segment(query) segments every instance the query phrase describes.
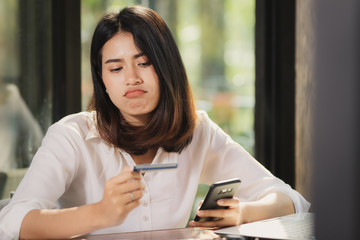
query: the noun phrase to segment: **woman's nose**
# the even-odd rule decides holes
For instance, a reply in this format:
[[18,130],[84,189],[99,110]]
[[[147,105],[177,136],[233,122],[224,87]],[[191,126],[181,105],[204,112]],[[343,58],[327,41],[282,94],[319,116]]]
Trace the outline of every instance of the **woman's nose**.
[[131,67],[130,66],[127,70],[126,68],[125,80],[127,85],[136,85],[142,83],[142,80],[137,73],[136,70]]

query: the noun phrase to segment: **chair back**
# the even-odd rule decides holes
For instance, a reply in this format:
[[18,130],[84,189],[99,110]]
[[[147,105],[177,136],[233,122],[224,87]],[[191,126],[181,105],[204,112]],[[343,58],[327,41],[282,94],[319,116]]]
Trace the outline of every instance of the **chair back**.
[[0,172],[0,200],[3,195],[3,192],[6,185],[7,178],[7,174],[3,172]]

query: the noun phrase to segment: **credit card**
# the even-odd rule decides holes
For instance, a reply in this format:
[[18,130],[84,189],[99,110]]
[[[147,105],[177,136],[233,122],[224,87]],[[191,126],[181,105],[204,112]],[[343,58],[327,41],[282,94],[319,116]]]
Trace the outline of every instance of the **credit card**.
[[176,169],[178,165],[178,163],[165,163],[163,164],[143,164],[135,165],[134,167],[134,171],[140,172],[151,171],[167,170]]

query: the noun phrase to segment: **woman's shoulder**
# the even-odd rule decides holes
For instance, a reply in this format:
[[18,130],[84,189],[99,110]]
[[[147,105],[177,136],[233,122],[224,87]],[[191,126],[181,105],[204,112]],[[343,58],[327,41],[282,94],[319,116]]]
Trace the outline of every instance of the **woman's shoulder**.
[[199,135],[203,137],[206,136],[207,138],[220,136],[224,137],[228,135],[221,129],[221,127],[214,122],[205,111],[201,110],[197,110],[197,117],[198,115],[196,127],[195,129],[194,136]]
[[74,123],[81,124],[88,121],[88,120],[93,119],[94,115],[95,117],[95,112],[81,111],[83,112],[80,112],[68,115],[59,120],[58,123],[63,124],[65,125]]
[[80,136],[80,137],[85,138],[89,137],[89,135],[96,135],[96,123],[95,125],[96,119],[96,113],[94,112],[82,111],[84,112],[75,113],[64,117],[57,122],[52,125],[49,129],[59,129],[62,131],[67,131],[75,133]]
[[197,115],[197,120],[195,129],[194,133],[195,137],[197,135],[205,136],[204,135],[208,136],[213,134],[217,129],[218,128],[217,124],[214,123],[208,115],[208,113],[203,110],[198,110],[196,111]]
[[213,126],[215,123],[211,120],[206,111],[202,110],[198,110],[196,111],[197,115],[197,122],[196,126],[197,129],[207,127],[213,127]]
[[205,122],[209,121],[209,117],[206,111],[202,110],[196,110],[197,116],[197,123],[200,124],[204,122]]

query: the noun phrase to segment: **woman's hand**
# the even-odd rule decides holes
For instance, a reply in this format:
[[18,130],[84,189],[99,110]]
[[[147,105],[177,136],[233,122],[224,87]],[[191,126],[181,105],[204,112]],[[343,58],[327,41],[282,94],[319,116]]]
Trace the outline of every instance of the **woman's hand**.
[[197,215],[200,217],[212,217],[221,218],[220,220],[203,222],[198,222],[192,221],[188,224],[192,227],[222,227],[238,225],[244,223],[244,220],[242,216],[242,205],[239,200],[240,199],[234,198],[229,199],[221,199],[216,202],[220,206],[228,206],[228,208],[226,209],[203,210],[198,210]]
[[121,224],[127,216],[129,212],[139,205],[143,192],[144,187],[141,183],[141,177],[139,173],[135,172],[129,167],[125,167],[123,171],[118,175],[106,182],[102,200],[96,203],[75,207],[60,209],[36,209],[32,210],[25,216],[21,226],[20,235],[20,239],[61,239],[83,235],[103,228]]
[[199,222],[192,221],[188,224],[192,227],[221,227],[232,226],[255,221],[281,216],[294,213],[295,211],[293,203],[290,197],[283,193],[270,193],[261,199],[251,202],[240,202],[237,198],[227,199],[221,199],[217,201],[217,204],[221,206],[226,206],[230,207],[226,209],[208,210],[198,210],[197,215],[201,217],[218,217],[223,218],[217,221]]
[[117,225],[122,223],[125,219],[130,211],[137,207],[140,203],[140,199],[143,195],[143,191],[144,187],[141,182],[141,178],[140,173],[136,172],[135,173],[131,167],[125,167],[119,175],[112,178],[107,181],[105,185],[104,190],[103,199],[95,205],[98,213],[103,221],[101,224],[103,227],[107,227]]

